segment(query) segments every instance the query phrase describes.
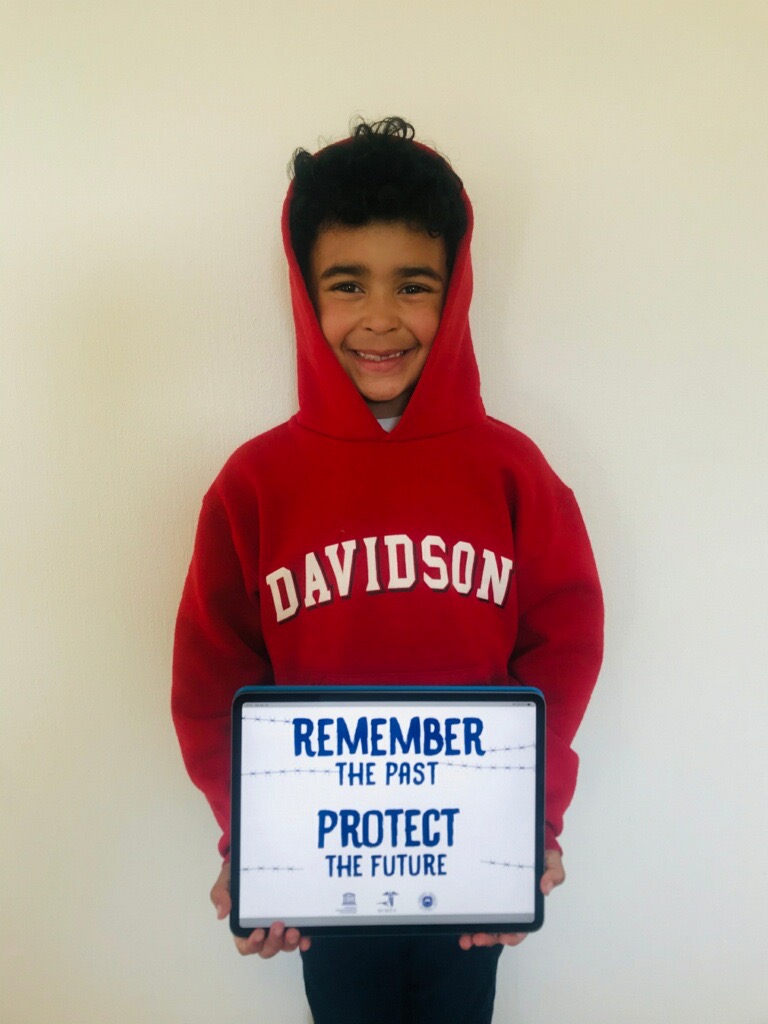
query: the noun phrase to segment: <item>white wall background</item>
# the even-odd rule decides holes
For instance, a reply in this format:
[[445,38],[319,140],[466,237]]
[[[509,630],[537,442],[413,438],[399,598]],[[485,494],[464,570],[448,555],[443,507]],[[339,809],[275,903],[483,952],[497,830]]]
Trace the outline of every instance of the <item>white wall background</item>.
[[287,417],[294,409],[292,330],[277,227],[293,147],[344,135],[350,115],[402,114],[453,160],[477,206],[475,331],[488,409],[531,434],[581,498],[604,580],[608,611],[607,655],[602,679],[576,745],[584,758],[580,786],[564,835],[569,882],[550,899],[547,928],[502,959],[496,1021],[583,1024],[766,1024],[766,779],[768,323],[768,19],[764,2],[743,0],[479,0],[475,3],[175,2],[8,1],[2,23],[1,487],[2,607],[3,952],[2,1021],[17,1024],[306,1022],[298,959],[240,960],[206,900],[218,868],[213,821],[183,772],[168,714],[171,634],[202,492],[236,444]]

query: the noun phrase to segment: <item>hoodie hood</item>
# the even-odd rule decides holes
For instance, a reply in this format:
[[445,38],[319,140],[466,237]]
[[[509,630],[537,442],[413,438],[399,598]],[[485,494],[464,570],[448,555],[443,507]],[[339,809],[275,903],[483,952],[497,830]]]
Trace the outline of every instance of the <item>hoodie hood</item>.
[[465,191],[461,192],[467,215],[467,229],[458,246],[439,326],[421,376],[398,425],[389,433],[384,431],[343,369],[323,335],[294,251],[290,234],[289,215],[293,192],[292,182],[283,205],[282,220],[283,241],[288,264],[297,346],[299,410],[296,418],[299,424],[313,431],[346,440],[396,442],[432,436],[463,428],[485,419],[485,413],[480,394],[479,376],[469,326],[469,308],[472,292],[472,273],[470,250],[473,221],[472,208]]

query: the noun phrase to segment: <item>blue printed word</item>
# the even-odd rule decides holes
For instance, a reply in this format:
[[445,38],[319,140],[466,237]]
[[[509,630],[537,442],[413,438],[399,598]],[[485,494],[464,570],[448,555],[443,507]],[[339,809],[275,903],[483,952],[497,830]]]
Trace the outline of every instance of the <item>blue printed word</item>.
[[389,855],[372,854],[370,858],[371,872],[372,877],[382,874],[387,877],[396,876],[415,876],[422,875],[443,876],[447,874],[445,853],[435,854],[431,853],[417,854],[408,854],[400,853]]
[[399,762],[387,761],[385,765],[385,780],[388,787],[394,779],[401,785],[410,785],[421,786],[429,777],[429,783],[434,786],[436,779],[436,769],[439,762],[433,761],[426,762],[418,761],[412,763],[407,761]]
[[[324,848],[328,837],[333,836],[344,849],[349,846],[374,848],[387,843],[393,848],[402,845],[406,847],[434,847],[441,843],[452,846],[454,841],[454,819],[460,812],[458,808],[426,809],[400,809],[370,810],[362,813],[354,809],[331,810],[325,809],[318,811],[318,848]],[[442,820],[444,833],[440,826]]]
[[317,724],[309,718],[297,717],[293,719],[295,756],[326,757],[360,753],[370,756],[390,756],[412,752],[418,755],[433,756],[440,754],[450,756],[485,755],[480,739],[484,721],[475,717],[449,717],[442,721],[434,717],[422,718],[414,715],[405,730],[396,717],[359,717],[351,730],[345,718],[319,718]]

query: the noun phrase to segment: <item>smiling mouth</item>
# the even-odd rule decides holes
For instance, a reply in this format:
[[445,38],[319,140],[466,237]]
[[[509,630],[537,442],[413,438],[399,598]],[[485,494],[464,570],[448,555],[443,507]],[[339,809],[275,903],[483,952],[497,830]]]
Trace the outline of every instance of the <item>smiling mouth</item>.
[[356,350],[352,350],[355,356],[366,361],[379,363],[393,360],[401,357],[412,350],[408,349],[393,352],[383,353],[375,353]]

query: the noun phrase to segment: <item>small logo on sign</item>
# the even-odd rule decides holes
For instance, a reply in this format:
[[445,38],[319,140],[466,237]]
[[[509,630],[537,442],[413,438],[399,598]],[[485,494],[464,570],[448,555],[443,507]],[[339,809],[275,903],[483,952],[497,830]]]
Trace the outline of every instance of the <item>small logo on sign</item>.
[[351,892],[345,892],[342,897],[342,905],[337,912],[347,914],[352,914],[357,912],[356,895]]
[[434,909],[437,903],[436,896],[432,893],[424,893],[419,898],[418,902],[421,909],[425,911],[430,911]]
[[396,891],[387,891],[382,894],[384,898],[383,900],[378,902],[379,913],[395,913],[395,897],[399,895]]

